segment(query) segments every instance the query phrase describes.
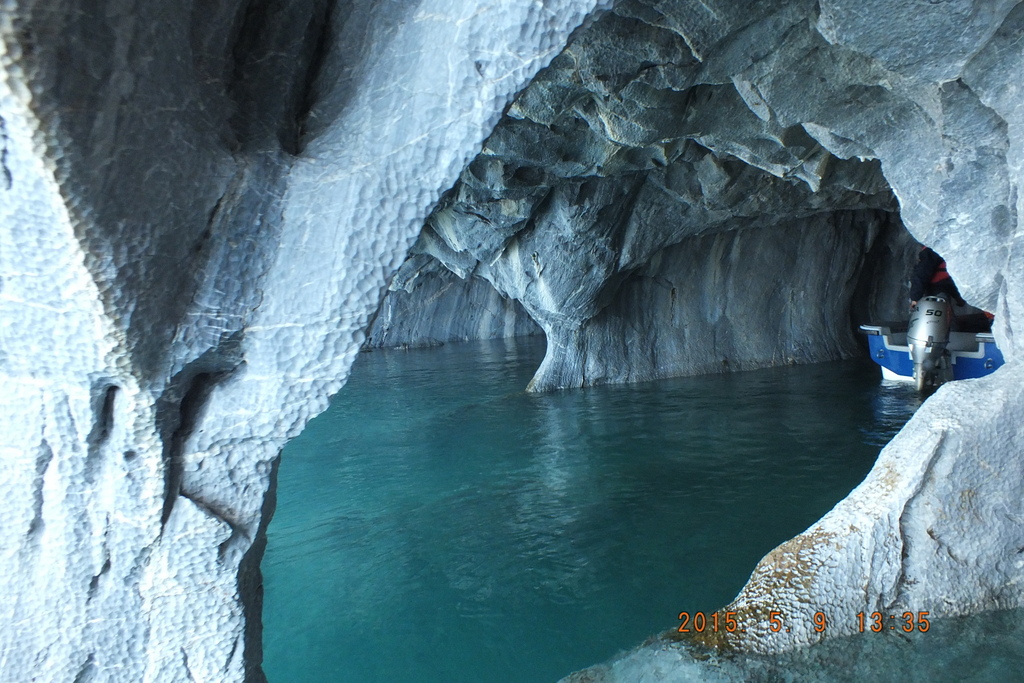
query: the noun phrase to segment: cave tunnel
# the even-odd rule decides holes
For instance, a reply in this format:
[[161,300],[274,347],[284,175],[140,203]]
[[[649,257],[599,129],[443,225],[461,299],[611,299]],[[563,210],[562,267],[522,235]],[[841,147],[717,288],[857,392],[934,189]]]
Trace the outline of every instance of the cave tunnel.
[[[834,156],[801,125],[783,127],[770,117],[762,119],[737,85],[695,83],[688,88],[656,89],[651,82],[682,78],[693,57],[660,66],[655,77],[645,54],[656,48],[687,51],[682,39],[668,31],[612,13],[575,39],[513,102],[510,109],[429,216],[371,326],[365,348],[422,345],[453,340],[527,334],[539,326],[547,338],[548,352],[530,387],[535,391],[847,358],[857,352],[855,329],[862,323],[905,318],[908,276],[917,254],[917,245],[900,220],[897,202],[877,159]],[[644,96],[642,113],[635,99],[639,89]]]
[[[677,430],[656,406],[674,392],[715,394],[736,423],[675,397],[679,420],[717,425],[721,448],[749,454],[754,466],[734,471],[728,457],[693,434],[693,455],[713,463],[706,470],[687,461],[657,458],[614,438],[619,423],[607,413],[606,433],[572,411],[631,414],[630,408],[601,393],[582,399],[589,387],[819,363],[866,356],[858,325],[907,316],[907,280],[920,246],[900,220],[899,205],[877,158],[836,157],[800,125],[784,127],[759,115],[738,85],[699,83],[680,91],[647,91],[642,121],[616,110],[634,101],[619,93],[650,78],[651,65],[637,54],[667,42],[686,51],[664,31],[611,13],[578,37],[520,95],[432,210],[372,319],[362,350],[430,348],[422,358],[393,361],[428,376],[437,388],[428,398],[420,380],[388,373],[375,363],[326,415],[337,426],[349,410],[370,434],[388,430],[388,453],[359,434],[317,426],[285,451],[283,498],[288,486],[303,487],[302,506],[282,504],[279,533],[271,526],[270,578],[278,593],[268,599],[269,672],[302,671],[304,656],[289,652],[288,638],[302,638],[301,620],[281,605],[282,595],[302,605],[302,590],[281,574],[302,567],[302,548],[284,535],[298,535],[314,546],[332,545],[301,508],[323,497],[323,510],[336,509],[329,495],[288,472],[289,457],[303,473],[343,452],[376,453],[396,471],[422,468],[397,454],[411,447],[377,420],[403,401],[370,399],[366,385],[409,384],[405,393],[437,407],[414,438],[443,450],[464,451],[522,487],[518,492],[477,482],[450,502],[458,514],[487,521],[508,552],[524,558],[519,570],[568,591],[579,576],[552,571],[544,554],[533,554],[515,534],[501,536],[502,512],[537,534],[581,545],[574,556],[554,541],[544,549],[569,568],[593,552],[592,582],[606,582],[605,573],[634,570],[602,564],[602,551],[587,545],[582,519],[598,517],[588,505],[564,503],[588,485],[596,498],[642,529],[664,516],[656,534],[677,546],[675,582],[715,583],[699,570],[686,574],[690,556],[704,554],[704,572],[733,576],[714,560],[730,553],[685,536],[693,519],[679,517],[637,498],[678,500],[689,486],[711,489],[750,518],[759,516],[755,492],[719,486],[711,469],[756,480],[811,516],[793,514],[777,527],[756,527],[757,536],[778,539],[753,554],[756,558],[824,513],[864,477],[878,449],[917,407],[917,397],[897,390],[888,399],[865,386],[878,380],[872,365],[802,376],[804,394],[773,393],[763,375],[747,379],[784,408],[761,415],[748,397],[699,383],[636,391],[628,400],[650,403],[647,422],[622,421],[650,451],[686,447],[650,433]],[[333,514],[356,527],[344,534],[377,549],[361,561],[394,580],[394,593],[437,621],[410,632],[397,625],[391,636],[411,642],[386,665],[365,663],[356,652],[376,645],[340,628],[325,627],[345,655],[321,655],[337,667],[346,661],[359,676],[396,677],[424,640],[451,658],[451,678],[499,675],[509,681],[568,674],[563,661],[524,633],[524,621],[544,631],[552,646],[571,651],[570,619],[531,593],[508,566],[489,559],[486,534],[409,494],[394,492],[396,511],[378,513],[388,536],[429,536],[435,545],[463,548],[434,556],[414,545],[382,543],[369,528],[368,511],[340,506]],[[539,418],[510,394],[497,403],[465,399],[482,380],[461,375],[468,362],[452,343],[542,336],[545,342],[541,363],[509,374],[538,394],[555,391],[552,410]],[[495,649],[436,606],[407,591],[410,554],[423,565],[415,581],[427,583],[431,572],[447,574],[430,587],[460,608],[451,610],[481,630],[469,605],[505,623],[508,643]],[[803,432],[792,424],[847,420],[873,435],[863,452],[838,447],[824,432]],[[534,447],[538,464],[558,485],[514,468],[499,443],[533,438],[533,421],[547,423]],[[900,405],[884,415],[891,433],[848,416],[843,392]],[[590,468],[612,478],[674,479],[680,486],[605,489],[585,473],[589,447]],[[605,604],[611,586],[589,593],[593,605],[551,589],[553,597],[583,609],[607,609],[640,633],[620,604]],[[358,481],[368,502],[375,487],[368,472],[391,481],[384,468],[323,466],[341,481]],[[332,580],[362,587],[350,606],[352,619],[373,628],[363,596],[372,580],[353,569]],[[393,521],[407,505],[453,532],[450,538]],[[652,582],[665,580],[650,548],[621,541]],[[776,456],[817,480],[814,491],[781,481]],[[591,658],[606,659],[621,643],[594,628]],[[490,663],[487,671],[437,632],[448,628]],[[764,452],[723,436],[757,430],[772,447]],[[509,403],[523,422],[522,438],[495,419]],[[632,467],[614,460],[592,438],[594,432],[634,459]],[[458,469],[460,459],[425,447],[418,457]],[[735,534],[729,514],[704,521],[709,533]],[[487,601],[491,594],[530,606],[532,616]],[[514,354],[517,363],[537,363],[536,339]],[[421,652],[421,676],[432,681],[440,665]],[[736,588],[724,580],[707,592],[727,602]],[[842,478],[818,468],[844,459]],[[654,590],[641,611],[669,601]],[[307,584],[330,581],[322,571],[309,570]],[[501,649],[536,653],[514,663]],[[807,665],[795,658],[779,668],[800,673]],[[558,449],[556,442],[579,442],[582,454]],[[395,597],[380,595],[376,607],[385,615]],[[330,650],[310,635],[307,653]],[[610,41],[618,59],[600,59]],[[491,500],[516,500],[497,512]],[[806,462],[793,453],[808,442]],[[486,422],[493,432],[480,434],[475,422]],[[449,394],[448,380],[465,388]],[[617,538],[611,523],[601,533]]]
[[[710,652],[717,672],[736,680],[781,677],[792,667],[854,673],[944,671],[1019,672],[1024,538],[1024,388],[1014,334],[1021,298],[1021,72],[1024,5],[1016,0],[924,2],[813,0],[548,0],[532,3],[173,0],[135,4],[16,0],[0,7],[0,369],[6,383],[1,414],[0,595],[0,680],[263,681],[263,554],[289,451],[334,418],[326,411],[362,350],[432,346],[404,363],[436,353],[459,363],[458,342],[531,337],[515,366],[501,353],[492,364],[514,390],[492,389],[494,401],[519,407],[546,442],[532,471],[540,485],[474,499],[492,480],[480,466],[465,469],[461,500],[534,512],[567,491],[564,464],[591,465],[556,448],[579,431],[612,464],[614,451],[635,455],[620,429],[583,420],[600,402],[635,417],[643,434],[672,431],[653,408],[662,389],[683,401],[782,376],[800,377],[800,390],[769,406],[786,426],[802,411],[826,412],[837,385],[820,374],[862,355],[856,325],[906,317],[906,276],[922,243],[942,253],[967,302],[996,314],[994,332],[1008,363],[990,377],[942,386],[879,453],[875,442],[863,469],[816,499],[813,515],[754,555],[723,564],[750,576],[731,603],[673,605],[736,619],[745,629],[652,640],[613,661],[571,676],[572,681],[630,681],[645,674],[706,679]],[[671,462],[600,469],[592,468],[625,520],[646,521],[643,505],[679,503],[675,497],[616,494],[613,485],[670,483]],[[863,614],[894,619],[909,612],[922,657],[874,656],[887,645],[846,638],[865,630]],[[456,410],[411,426],[458,451],[461,416],[486,435],[489,415],[456,390],[447,399]],[[573,516],[511,516],[538,540]],[[401,471],[441,480],[450,473],[439,457]],[[804,434],[789,449],[805,458],[833,440]],[[769,514],[743,507],[754,533]],[[402,555],[414,580],[430,566]],[[447,525],[456,531],[474,520],[470,510]],[[757,480],[757,461],[736,479]],[[774,630],[773,610],[793,628]],[[339,524],[338,540],[359,526]]]

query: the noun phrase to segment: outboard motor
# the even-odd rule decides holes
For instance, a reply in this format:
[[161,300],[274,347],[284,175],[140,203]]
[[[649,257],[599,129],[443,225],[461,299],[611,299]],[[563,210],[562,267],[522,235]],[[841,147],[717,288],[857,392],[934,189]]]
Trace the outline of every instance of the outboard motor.
[[949,339],[952,315],[952,309],[946,298],[941,296],[926,296],[919,301],[916,309],[911,313],[907,335],[907,339],[914,365],[914,380],[919,391],[930,385],[937,386],[951,378],[951,367],[946,349]]

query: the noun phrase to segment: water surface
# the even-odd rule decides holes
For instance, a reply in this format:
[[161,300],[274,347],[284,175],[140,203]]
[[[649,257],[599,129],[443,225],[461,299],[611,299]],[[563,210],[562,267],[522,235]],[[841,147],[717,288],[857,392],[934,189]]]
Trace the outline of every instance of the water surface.
[[283,452],[277,506],[265,560],[265,669],[272,683],[413,681],[425,683],[554,681],[570,672],[607,659],[676,624],[679,611],[710,611],[732,600],[764,553],[812,524],[863,479],[880,450],[918,406],[911,389],[880,385],[877,367],[865,360],[530,395],[523,390],[543,355],[543,340],[459,344],[417,351],[378,351],[361,355],[344,390]]

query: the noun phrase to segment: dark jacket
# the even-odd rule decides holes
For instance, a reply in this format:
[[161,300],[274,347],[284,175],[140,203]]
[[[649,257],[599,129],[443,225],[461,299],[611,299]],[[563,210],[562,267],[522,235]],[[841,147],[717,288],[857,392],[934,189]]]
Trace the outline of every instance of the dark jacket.
[[925,296],[947,293],[952,301],[960,304],[964,303],[955,284],[946,270],[946,265],[942,257],[928,247],[924,247],[921,251],[911,277],[910,297],[911,301],[918,301]]

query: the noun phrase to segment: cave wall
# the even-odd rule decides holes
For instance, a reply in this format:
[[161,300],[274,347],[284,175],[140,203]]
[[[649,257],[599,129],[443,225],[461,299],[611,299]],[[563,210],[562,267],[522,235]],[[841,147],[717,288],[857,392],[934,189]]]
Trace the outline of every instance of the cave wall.
[[583,325],[577,336],[585,348],[562,357],[585,359],[581,371],[586,383],[639,381],[682,374],[707,374],[846,358],[863,352],[852,331],[854,318],[851,306],[865,262],[865,245],[874,243],[883,229],[903,230],[887,213],[869,211],[820,214],[760,229],[739,229],[688,239],[662,250],[618,287],[614,301]]
[[[746,43],[790,39],[802,50],[810,41],[800,4],[760,4],[730,17],[741,29],[703,55],[679,29],[651,19],[647,5],[622,1],[578,35],[519,96],[456,184],[431,215],[404,271],[415,273],[428,255],[457,275],[483,277],[505,296],[520,302],[548,337],[547,354],[530,387],[536,390],[763,366],[781,362],[809,362],[847,357],[855,352],[850,307],[863,319],[897,319],[906,314],[894,297],[876,294],[883,286],[902,297],[907,268],[916,248],[910,240],[873,251],[879,221],[871,211],[895,213],[898,208],[876,155],[832,144],[811,121],[780,122],[764,102],[752,104],[752,92],[725,72],[758,62]],[[817,290],[793,299],[780,318],[767,324],[778,332],[735,345],[719,334],[696,330],[703,298],[717,302],[739,288],[743,275],[727,283],[704,261],[724,258],[721,245],[751,242],[740,235],[779,228],[772,252],[746,249],[751,297],[731,297],[728,319],[763,316],[763,302],[752,295],[758,286],[791,279],[789,289],[814,283]],[[645,277],[656,260],[658,277],[700,283],[679,304],[678,315],[645,315],[645,306],[621,307],[622,288]],[[688,262],[667,254],[686,241],[708,251]],[[847,236],[837,239],[830,228],[843,213],[864,218],[843,223]],[[657,9],[694,20],[683,3]],[[830,272],[843,285],[827,288],[821,279]],[[695,242],[696,237],[731,233],[718,241]],[[791,226],[802,219],[805,234],[796,236]],[[872,282],[859,277],[866,266]]]
[[[836,614],[907,608],[940,615],[1020,604],[1021,435],[1020,356],[1015,329],[1022,305],[1020,205],[1024,7],[1013,0],[988,2],[620,0],[612,14],[568,35],[600,6],[594,2],[488,6],[434,2],[156,2],[147,4],[4,0],[0,14],[0,188],[3,411],[1,574],[0,648],[4,680],[259,680],[259,563],[279,450],[342,384],[387,285],[427,220],[416,248],[459,276],[479,277],[522,306],[552,340],[590,328],[601,347],[583,359],[576,344],[549,345],[549,367],[579,366],[593,377],[619,378],[636,358],[607,355],[627,337],[600,331],[619,294],[654,298],[661,265],[687,262],[687,245],[738,245],[815,220],[830,240],[851,240],[836,212],[895,212],[914,237],[943,253],[967,300],[997,314],[995,332],[1009,364],[989,379],[943,387],[889,446],[864,485],[813,529],[767,556],[737,600],[749,632],[719,645],[770,653],[815,641],[813,632],[768,633],[758,617],[779,604],[795,622],[821,608]],[[575,371],[540,373],[535,388],[582,384],[587,376]],[[513,95],[548,61],[548,69],[498,119]]]
[[518,302],[501,296],[490,284],[481,278],[470,276],[463,279],[432,258],[413,255],[417,265],[404,267],[403,277],[393,279],[367,333],[364,349],[387,348],[409,348],[433,346],[449,342],[508,338],[541,334],[541,330]]
[[3,333],[0,485],[3,491],[0,594],[2,680],[118,681],[261,680],[259,561],[273,504],[278,452],[341,386],[387,283],[419,231],[424,218],[495,124],[508,101],[601,3],[569,1],[485,6],[425,0],[417,3],[256,0],[121,2],[5,0],[0,6],[0,163],[0,317]]

